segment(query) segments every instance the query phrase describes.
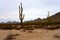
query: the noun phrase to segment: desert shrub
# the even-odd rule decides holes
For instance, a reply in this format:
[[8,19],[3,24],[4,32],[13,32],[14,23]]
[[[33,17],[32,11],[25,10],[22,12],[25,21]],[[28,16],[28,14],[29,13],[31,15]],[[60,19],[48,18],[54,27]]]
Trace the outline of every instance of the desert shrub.
[[18,34],[13,34],[9,33],[4,40],[10,40],[17,39],[15,37],[20,35]]
[[6,26],[8,27],[4,27],[1,29],[7,30],[8,29],[9,30],[14,29],[10,26]]
[[54,30],[59,29],[60,26],[54,25],[50,25],[46,26],[46,29],[50,30]]
[[37,29],[41,28],[42,27],[38,25],[38,26],[33,27]]
[[11,40],[15,39],[15,36],[19,36],[19,34],[8,34],[6,38],[3,40]]
[[28,27],[24,27],[23,31],[25,32],[27,30],[31,32],[33,29],[34,31],[34,28],[30,26],[26,26]]
[[54,37],[55,38],[60,38],[60,35],[55,34]]
[[15,39],[13,35],[11,34],[7,35],[7,37],[3,40],[10,40]]
[[27,30],[33,30],[33,27],[29,26],[24,28]]

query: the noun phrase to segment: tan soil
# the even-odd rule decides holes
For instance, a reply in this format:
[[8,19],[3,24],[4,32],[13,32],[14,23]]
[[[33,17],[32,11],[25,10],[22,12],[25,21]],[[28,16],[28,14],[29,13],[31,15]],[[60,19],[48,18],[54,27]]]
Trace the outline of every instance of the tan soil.
[[40,29],[36,29],[34,30],[30,33],[27,29],[24,33],[23,30],[0,30],[0,40],[4,40],[7,36],[9,34],[14,34],[12,35],[18,34],[20,35],[14,36],[14,38],[17,38],[12,40],[60,40],[60,38],[55,37],[55,35],[60,36],[60,29],[54,30],[50,30]]

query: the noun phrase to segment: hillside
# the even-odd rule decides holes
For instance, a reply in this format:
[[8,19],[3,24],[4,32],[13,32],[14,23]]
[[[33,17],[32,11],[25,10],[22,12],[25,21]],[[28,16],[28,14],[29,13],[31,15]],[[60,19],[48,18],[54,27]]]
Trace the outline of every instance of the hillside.
[[51,22],[55,23],[53,22],[60,23],[60,12],[59,12],[57,13],[56,14],[49,17],[41,20],[40,22],[45,22],[43,23]]
[[60,22],[60,12],[59,12],[54,15],[49,17],[49,19],[53,22]]

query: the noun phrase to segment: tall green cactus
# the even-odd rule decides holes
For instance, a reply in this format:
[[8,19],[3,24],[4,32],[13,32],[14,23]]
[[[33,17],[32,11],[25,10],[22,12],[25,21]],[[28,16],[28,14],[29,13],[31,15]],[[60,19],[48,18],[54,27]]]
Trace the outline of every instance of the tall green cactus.
[[24,17],[23,12],[22,2],[21,1],[19,8],[19,18],[21,22],[21,28],[23,28],[23,25],[22,25]]

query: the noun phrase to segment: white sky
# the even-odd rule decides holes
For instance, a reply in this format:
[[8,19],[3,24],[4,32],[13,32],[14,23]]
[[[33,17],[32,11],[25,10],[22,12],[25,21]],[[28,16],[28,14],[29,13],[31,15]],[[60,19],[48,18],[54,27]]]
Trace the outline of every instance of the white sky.
[[[46,18],[49,10],[50,14],[50,16],[56,14],[54,13],[60,12],[60,0],[22,0],[23,6],[23,14],[25,14],[25,18],[24,19],[25,21],[30,20],[32,20],[38,18]],[[20,4],[21,0],[0,0],[0,22],[4,21],[2,22],[11,21],[19,21],[19,16],[18,13],[19,15],[18,10],[19,10],[18,7]]]

